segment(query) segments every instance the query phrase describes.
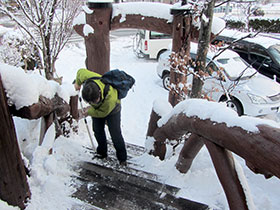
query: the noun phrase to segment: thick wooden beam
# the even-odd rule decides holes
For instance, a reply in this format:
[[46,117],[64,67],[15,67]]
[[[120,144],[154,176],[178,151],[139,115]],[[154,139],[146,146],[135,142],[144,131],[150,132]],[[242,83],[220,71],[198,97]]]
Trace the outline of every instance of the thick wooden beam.
[[[157,129],[154,133],[154,137],[158,143],[156,144],[163,144],[166,139],[176,139],[188,132],[196,134],[224,148],[233,152],[252,164],[256,168],[260,171],[264,171],[280,178],[280,164],[279,166],[280,158],[280,129],[263,125],[258,125],[259,131],[256,133],[245,130],[240,127],[227,127],[225,123],[221,123],[213,122],[209,119],[203,120],[196,117],[188,117],[183,113],[174,116],[163,126]],[[163,152],[155,151],[155,154],[160,154]]]
[[[121,17],[121,15],[114,17],[110,23],[110,30],[115,30],[125,28],[130,28],[141,29],[160,32],[161,33],[168,34],[172,35],[172,23],[168,23],[166,19],[162,19],[153,17],[147,17],[140,15],[130,15],[128,14],[125,21],[120,21]],[[83,32],[84,24],[79,24],[81,25],[75,25],[74,28],[77,33],[81,36],[87,39]]]
[[81,24],[77,25],[74,25],[73,29],[74,27],[74,29],[77,33],[78,34],[83,37],[85,38],[85,36],[83,30],[85,24]]
[[11,110],[12,115],[28,119],[38,119],[43,116],[47,115],[52,112],[53,109],[52,102],[50,99],[40,96],[39,101],[39,102],[30,106],[27,106],[22,108],[18,110],[13,106],[10,107],[10,112]]
[[186,139],[183,147],[181,151],[178,159],[176,163],[176,168],[182,173],[187,173],[191,166],[194,159],[203,146],[204,145],[203,138],[195,134],[193,134],[187,139]]
[[222,185],[228,201],[229,206],[231,210],[249,210],[249,209],[244,191],[244,190],[238,176],[235,166],[234,159],[231,153],[227,150],[212,142],[205,140],[204,142],[210,154],[213,163],[220,181]]
[[[28,119],[37,119],[42,118],[41,121],[41,127],[39,141],[39,145],[41,145],[43,141],[46,132],[53,122],[56,122],[56,137],[57,137],[62,134],[61,132],[61,128],[60,128],[63,121],[59,122],[58,121],[54,116],[58,117],[62,119],[67,119],[71,122],[72,122],[72,116],[69,117],[68,114],[70,111],[70,105],[57,95],[55,95],[55,97],[51,99],[46,98],[42,96],[39,97],[39,102],[30,106],[26,107],[24,107],[18,110],[13,106],[10,107],[10,111],[12,115]],[[75,107],[71,109],[74,112]]]
[[38,103],[32,105],[27,107],[24,107],[18,110],[16,110],[14,106],[10,107],[10,110],[13,115],[28,119],[38,119],[41,117],[49,115],[50,113],[55,111],[56,112],[58,116],[62,116],[66,114],[70,111],[70,106],[63,99],[56,95],[53,99],[49,99],[40,95]]
[[168,20],[154,17],[149,17],[140,15],[132,14],[127,14],[125,18],[125,21],[120,21],[121,17],[121,15],[119,15],[113,18],[111,24],[111,30],[114,30],[124,28],[130,28],[143,29],[147,30],[160,32],[166,34],[172,34],[172,23],[167,21]]
[[[120,21],[121,15],[114,17],[111,22],[110,29],[111,30],[115,30],[125,28],[143,29],[144,30],[156,31],[162,33],[172,35],[173,31],[173,24],[172,22],[168,22],[166,19],[162,19],[153,17],[148,17],[140,15],[136,15],[128,14],[125,21]],[[194,42],[198,41],[199,32],[198,28],[192,25],[188,27],[192,28],[191,29],[190,36],[190,40]],[[75,31],[81,36],[87,39],[83,31],[84,27],[84,24],[80,24],[74,26]],[[211,37],[214,38],[214,34],[212,34]]]
[[153,137],[154,131],[158,128],[157,124],[158,120],[162,117],[160,116],[153,110],[152,111],[150,117],[148,128],[147,133],[147,137]]
[[31,195],[27,181],[26,175],[17,140],[16,133],[13,121],[10,113],[8,108],[6,95],[2,84],[1,75],[0,78],[0,117],[1,121],[0,126],[0,134],[1,132],[0,141],[0,199],[6,201],[10,205],[17,206],[24,210],[25,207],[25,203]]

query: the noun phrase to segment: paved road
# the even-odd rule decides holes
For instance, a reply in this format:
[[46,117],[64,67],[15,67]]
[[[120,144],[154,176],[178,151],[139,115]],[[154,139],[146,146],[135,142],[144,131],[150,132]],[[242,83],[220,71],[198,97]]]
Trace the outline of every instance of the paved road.
[[122,36],[128,36],[135,35],[137,31],[137,29],[121,29],[112,31],[111,30],[111,34],[109,35],[114,36],[119,36],[117,37]]
[[[110,38],[113,39],[119,37],[128,36],[132,36],[136,34],[137,30],[138,29],[118,29],[120,30],[115,30],[110,32]],[[74,32],[69,41],[69,43],[81,42],[84,41],[83,37],[82,37],[75,32]]]

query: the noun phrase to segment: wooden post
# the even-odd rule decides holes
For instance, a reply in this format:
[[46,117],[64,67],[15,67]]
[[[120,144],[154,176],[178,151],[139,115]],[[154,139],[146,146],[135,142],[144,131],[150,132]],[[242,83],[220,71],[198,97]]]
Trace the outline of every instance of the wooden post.
[[187,173],[191,166],[194,159],[203,146],[204,145],[203,138],[195,134],[193,134],[187,139],[186,139],[183,147],[181,151],[178,159],[176,163],[176,168],[182,173]]
[[41,120],[41,126],[40,133],[39,144],[37,145],[41,146],[43,142],[43,140],[48,129],[50,127],[54,120],[54,114],[53,112],[49,114],[42,117]]
[[77,121],[79,120],[78,104],[78,95],[74,96],[72,96],[71,95],[69,104],[70,106],[70,114],[73,118],[74,119]]
[[17,140],[14,124],[8,108],[7,101],[4,89],[2,84],[1,75],[0,78],[0,121],[1,119],[0,128],[0,134],[1,132],[0,141],[0,199],[6,201],[10,205],[17,206],[24,210],[25,207],[25,202],[31,195],[27,181],[23,162],[21,156]]
[[231,152],[223,148],[216,144],[209,141],[205,140],[205,145],[206,145],[211,157],[213,163],[220,181],[222,185],[228,201],[229,206],[231,210],[247,210],[249,209],[243,187],[242,186],[239,180],[239,178],[235,168],[234,160]]
[[169,101],[172,106],[174,106],[184,99],[183,96],[187,94],[187,88],[181,89],[180,84],[187,84],[187,79],[185,67],[187,66],[188,62],[187,58],[185,62],[180,64],[179,62],[188,56],[189,57],[190,48],[191,32],[191,16],[189,10],[180,10],[172,9],[170,14],[173,14],[172,47],[172,53],[176,53],[176,55],[171,55],[170,76],[170,80],[171,88],[169,94]]
[[152,111],[150,117],[148,128],[147,135],[147,137],[153,137],[153,135],[154,131],[158,128],[157,124],[158,120],[162,117],[160,116],[153,110]]
[[88,7],[94,12],[91,14],[86,14],[86,23],[91,26],[95,30],[86,37],[85,36],[86,54],[87,54],[86,65],[89,70],[96,72],[102,75],[110,70],[110,41],[109,37],[110,25],[112,9],[112,3],[88,3]]

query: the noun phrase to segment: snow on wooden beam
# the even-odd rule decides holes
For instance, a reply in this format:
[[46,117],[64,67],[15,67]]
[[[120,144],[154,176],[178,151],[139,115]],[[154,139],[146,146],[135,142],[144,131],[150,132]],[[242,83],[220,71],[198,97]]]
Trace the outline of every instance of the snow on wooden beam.
[[[110,25],[110,30],[115,30],[123,28],[131,28],[142,29],[154,31],[172,35],[172,23],[168,23],[166,19],[162,19],[153,17],[147,17],[140,15],[126,15],[126,17],[125,21],[121,21],[121,15],[118,15],[111,20]],[[74,26],[75,31],[81,36],[87,39],[88,37],[85,32],[87,25],[86,27],[86,23],[79,23]],[[87,24],[91,24],[92,23],[87,23]]]
[[10,110],[12,114],[13,115],[28,119],[38,119],[41,117],[46,116],[55,111],[58,116],[62,116],[66,114],[66,113],[70,111],[70,106],[63,99],[56,95],[53,99],[49,99],[40,95],[38,103],[32,104],[34,105],[24,107],[18,110],[16,110],[14,106],[10,107]]
[[179,157],[176,163],[176,169],[182,173],[187,173],[191,166],[194,159],[203,146],[204,145],[203,138],[195,134],[191,134],[191,136],[186,140],[182,149],[179,155]]
[[172,23],[170,22],[168,23],[166,19],[164,19],[153,17],[149,17],[141,15],[135,14],[126,15],[124,22],[120,19],[122,18],[121,14],[112,19],[111,24],[111,30],[114,30],[122,28],[135,28],[148,30],[153,31],[155,31],[167,34],[172,34]]
[[[123,28],[130,28],[141,29],[160,32],[161,33],[168,34],[172,35],[172,23],[168,22],[167,21],[166,19],[162,19],[153,17],[147,17],[140,15],[126,15],[126,20],[124,21],[120,21],[122,15],[118,15],[112,19],[110,27],[110,30],[115,30]],[[73,27],[78,34],[88,40],[88,36],[85,35],[85,30],[86,24],[78,24]],[[191,40],[197,43],[199,31],[197,27],[194,27],[192,24],[191,29]],[[212,39],[214,37],[213,33],[212,35]]]
[[235,161],[233,156],[231,152],[216,144],[209,141],[205,140],[205,143],[210,154],[213,163],[220,181],[222,185],[227,198],[230,209],[233,210],[237,209],[240,210],[249,210],[249,206],[246,195],[243,189],[243,187],[239,179],[239,177],[235,167]]
[[[280,178],[280,164],[279,166],[280,158],[280,129],[268,126],[269,125],[256,125],[260,132],[251,132],[242,128],[237,126],[229,127],[224,123],[219,123],[212,121],[209,119],[201,119],[197,117],[188,117],[183,112],[170,118],[166,124],[159,128],[154,133],[154,137],[158,143],[157,144],[163,143],[167,139],[176,139],[184,133],[190,132],[203,137],[205,139],[233,152],[251,163],[255,168],[272,174]],[[155,154],[159,153],[160,155],[161,152],[155,150]]]
[[246,189],[246,181],[242,177],[239,164],[235,161],[231,152],[233,152],[241,157],[245,160],[248,167],[255,172],[264,174],[267,179],[273,175],[280,177],[280,165],[279,167],[280,156],[279,152],[280,148],[280,130],[279,126],[271,121],[266,121],[261,119],[249,117],[240,117],[233,111],[227,108],[222,104],[199,99],[189,99],[180,103],[164,115],[154,115],[154,111],[160,103],[154,103],[153,111],[151,115],[148,134],[155,139],[153,154],[160,157],[161,161],[165,158],[166,148],[166,141],[171,140],[176,140],[187,133],[193,133],[185,142],[184,146],[181,151],[177,162],[176,167],[180,172],[185,173],[188,171],[195,157],[205,143],[210,154],[220,181],[222,185],[227,198],[230,209],[248,210],[253,203]]

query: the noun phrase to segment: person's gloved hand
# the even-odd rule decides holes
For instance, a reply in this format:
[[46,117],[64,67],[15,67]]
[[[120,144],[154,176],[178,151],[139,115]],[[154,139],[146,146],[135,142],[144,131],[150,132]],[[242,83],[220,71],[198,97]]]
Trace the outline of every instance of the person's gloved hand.
[[83,109],[79,109],[78,111],[79,115],[79,119],[83,118],[88,116],[88,110],[90,107],[90,106]]
[[81,89],[81,85],[79,85],[75,82],[77,81],[75,79],[73,82],[75,90],[78,91]]
[[81,109],[78,110],[79,119],[86,117],[85,114],[85,112]]

